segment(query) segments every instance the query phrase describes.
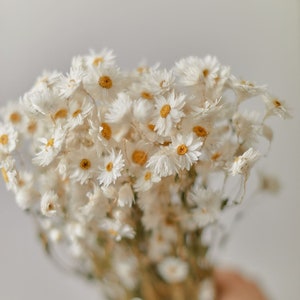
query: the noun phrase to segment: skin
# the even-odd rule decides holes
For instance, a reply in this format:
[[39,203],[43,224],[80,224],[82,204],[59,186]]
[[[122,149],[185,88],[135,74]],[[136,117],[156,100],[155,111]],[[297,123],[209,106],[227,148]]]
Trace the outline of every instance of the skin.
[[217,300],[268,300],[261,290],[255,283],[248,279],[233,271],[216,270],[214,276],[217,287]]

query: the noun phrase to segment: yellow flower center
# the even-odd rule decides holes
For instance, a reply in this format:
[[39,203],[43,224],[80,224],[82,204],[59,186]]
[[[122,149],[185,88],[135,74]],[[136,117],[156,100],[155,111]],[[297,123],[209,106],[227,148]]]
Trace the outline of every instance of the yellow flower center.
[[280,107],[282,105],[280,101],[278,99],[274,99],[273,102],[274,106],[276,107]]
[[208,133],[205,128],[204,128],[201,126],[197,126],[193,127],[193,132],[199,137],[205,137],[209,134]]
[[1,169],[1,171],[2,175],[5,182],[8,183],[9,182],[9,178],[6,170],[3,166]]
[[154,131],[155,129],[155,125],[153,124],[148,124],[148,126],[149,130]]
[[83,111],[81,109],[77,109],[75,112],[74,111],[72,115],[74,119],[76,117]]
[[54,138],[50,138],[47,142],[46,147],[53,147],[54,143]]
[[15,124],[20,122],[21,120],[21,115],[17,112],[13,112],[10,116],[10,121]]
[[90,160],[84,158],[84,159],[81,160],[80,164],[80,168],[84,170],[86,170],[90,169],[91,165],[91,164]]
[[206,78],[209,74],[209,70],[208,69],[204,69],[202,72],[203,76]]
[[111,172],[113,168],[113,164],[114,163],[110,162],[106,165],[106,170],[109,172]]
[[163,106],[162,107],[160,111],[160,115],[162,118],[166,118],[170,112],[171,110],[171,106],[168,104],[167,104]]
[[103,87],[101,88],[110,89],[112,87],[113,83],[110,77],[108,76],[101,76],[98,81],[99,86]]
[[144,91],[141,93],[141,97],[144,99],[151,100],[153,99],[153,95],[150,93],[146,91]]
[[0,136],[0,144],[4,145],[8,144],[8,141],[9,139],[7,134],[4,134]]
[[105,139],[109,140],[111,138],[112,132],[111,127],[106,123],[102,123],[101,126],[102,127],[101,134]]
[[55,205],[51,202],[49,202],[47,206],[47,210],[50,211],[56,210],[55,209]]
[[132,154],[132,161],[137,164],[141,165],[141,166],[145,164],[147,160],[147,153],[141,150],[135,150]]
[[96,66],[97,66],[104,61],[103,57],[99,56],[95,58],[93,62],[93,65]]
[[183,155],[187,153],[188,151],[188,147],[184,144],[182,144],[178,146],[177,149],[177,154],[179,155]]
[[216,160],[221,156],[221,153],[219,152],[214,153],[211,157],[211,159],[215,161]]
[[146,181],[150,180],[152,176],[151,172],[146,172],[144,176],[145,181]]
[[54,114],[53,118],[56,120],[60,118],[66,118],[68,111],[65,109],[61,109],[59,110]]

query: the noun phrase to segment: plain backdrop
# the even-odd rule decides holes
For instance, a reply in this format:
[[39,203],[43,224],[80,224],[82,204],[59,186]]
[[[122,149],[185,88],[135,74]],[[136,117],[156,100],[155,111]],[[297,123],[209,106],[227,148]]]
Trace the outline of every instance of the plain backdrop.
[[[249,209],[233,231],[228,244],[217,255],[220,264],[230,265],[242,270],[260,282],[273,299],[299,299],[300,291],[299,281],[300,277],[300,196],[299,172],[300,108],[300,6],[298,0],[219,0],[196,1],[154,0],[99,1],[54,0],[50,1],[34,0],[0,0],[0,100],[2,105],[9,100],[17,99],[29,89],[38,75],[45,69],[67,71],[73,55],[86,54],[91,49],[100,50],[105,47],[115,49],[120,67],[128,69],[134,68],[144,57],[151,64],[158,61],[168,67],[180,58],[190,55],[203,56],[207,54],[216,55],[223,64],[231,66],[233,74],[268,85],[271,91],[280,98],[287,101],[293,112],[294,119],[287,121],[276,119],[269,120],[276,132],[269,158],[264,162],[263,169],[280,176],[282,183],[282,192],[277,196],[260,196],[259,201]],[[32,219],[19,209],[1,181],[0,190],[0,299],[11,300],[28,299],[32,300],[73,299],[98,299],[98,291],[94,286],[74,276],[62,272],[45,256],[37,239]]]

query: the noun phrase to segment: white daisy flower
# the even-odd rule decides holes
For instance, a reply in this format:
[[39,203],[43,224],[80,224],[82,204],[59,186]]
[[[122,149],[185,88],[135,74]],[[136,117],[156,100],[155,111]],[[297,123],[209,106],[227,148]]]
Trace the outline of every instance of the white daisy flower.
[[66,76],[62,76],[57,84],[57,87],[59,91],[59,95],[62,97],[66,98],[70,98],[78,89],[82,85],[82,81],[86,74],[84,67],[83,58],[83,57],[78,56],[80,57],[75,57],[73,58],[71,66],[70,71]]
[[250,148],[245,152],[244,151],[243,155],[236,157],[233,163],[229,169],[229,172],[234,176],[238,174],[242,175],[247,176],[251,168],[254,164],[259,158],[260,156],[259,152],[252,148]]
[[42,214],[48,217],[51,217],[56,215],[60,208],[59,199],[59,197],[55,191],[51,190],[43,194],[43,195],[41,199],[41,210]]
[[174,175],[177,171],[178,168],[176,162],[175,157],[172,150],[168,147],[163,147],[163,148],[150,157],[148,162],[147,163],[146,167],[150,169],[157,177],[165,177],[170,175]]
[[89,180],[94,179],[97,173],[98,173],[99,159],[95,148],[93,147],[85,148],[87,147],[82,147],[76,150],[74,149],[68,154],[67,158],[68,164],[67,171],[69,174],[70,179],[72,179],[83,184],[87,183]]
[[62,148],[63,144],[65,140],[65,136],[66,132],[62,129],[63,128],[59,126],[54,129],[54,130],[53,134],[48,138],[44,138],[44,137],[39,139],[40,144],[39,149],[40,150],[32,160],[33,162],[34,163],[44,167],[45,166],[49,165],[57,156],[60,152]]
[[17,177],[18,174],[15,165],[15,159],[10,156],[7,156],[4,160],[0,160],[0,167],[3,179],[5,183],[8,190],[16,191],[18,182]]
[[74,100],[70,102],[69,109],[69,113],[70,111],[69,117],[67,121],[67,125],[70,129],[74,129],[76,126],[83,125],[84,121],[88,116],[91,112],[93,110],[94,106],[90,100],[91,99],[85,98],[82,100]]
[[122,121],[122,126],[126,126],[131,120],[131,113],[133,102],[130,98],[126,93],[119,93],[117,96],[116,100],[113,101],[110,105],[108,109],[108,111],[105,115],[105,121],[108,123],[121,123]]
[[264,101],[266,106],[266,113],[265,118],[273,115],[278,116],[283,119],[291,118],[291,113],[290,115],[289,109],[286,105],[284,101],[280,100],[277,98],[269,94],[266,94],[263,98]]
[[96,52],[92,50],[90,51],[90,55],[85,56],[86,65],[89,67],[94,67],[94,68],[102,66],[109,67],[111,67],[115,65],[116,64],[115,59],[116,58],[112,50],[107,49],[103,49],[101,52],[97,53]]
[[6,124],[0,123],[0,153],[4,154],[8,154],[12,152],[16,149],[18,141],[18,133],[13,127],[10,123],[4,123]]
[[185,58],[176,63],[175,72],[179,78],[179,83],[183,86],[200,88],[201,84],[209,87],[215,85],[215,78],[217,78],[220,67],[220,65],[216,57],[208,56],[203,59],[196,57],[190,56],[192,57]]
[[256,84],[246,80],[242,80],[238,79],[232,75],[231,76],[229,81],[229,85],[234,91],[237,95],[237,101],[240,102],[250,97],[252,97],[265,94],[267,89],[266,85],[260,86],[256,85]]
[[166,282],[171,283],[177,283],[181,282],[185,280],[188,274],[189,270],[188,264],[184,261],[179,258],[170,256],[168,257],[167,257],[162,261],[158,264],[157,268],[160,275]]
[[152,172],[148,169],[147,169],[143,171],[136,181],[134,185],[134,190],[138,192],[143,192],[149,190],[153,185],[155,183],[159,182],[161,179],[161,177]]
[[181,118],[185,116],[184,112],[182,110],[185,104],[185,97],[183,94],[177,95],[173,92],[166,97],[160,96],[156,98],[155,107],[156,110],[154,120],[153,118],[152,122],[155,126],[154,130],[160,135],[165,136],[169,135],[176,124],[180,122]]
[[84,79],[84,87],[87,91],[95,100],[99,100],[105,103],[110,103],[117,95],[120,92],[124,89],[124,80],[123,76],[120,71],[118,67],[111,67],[109,68],[100,66],[96,68],[90,68],[89,71]]
[[112,150],[109,155],[104,157],[102,165],[102,167],[100,167],[100,174],[97,179],[100,185],[104,185],[106,187],[110,185],[111,183],[115,183],[117,179],[117,178],[121,176],[121,171],[122,171],[125,164],[124,165],[124,160],[121,151],[117,154],[116,154],[114,150]]
[[174,152],[174,156],[176,160],[176,165],[177,165],[179,169],[185,169],[189,170],[192,164],[198,161],[201,154],[200,150],[203,144],[203,141],[199,139],[194,139],[194,137],[192,133],[185,136],[178,134],[174,137],[172,137],[172,142],[170,146],[170,148],[172,148]]
[[9,102],[6,106],[1,109],[1,114],[5,123],[9,123],[19,130],[22,130],[25,125],[26,121],[26,118],[24,114],[24,111],[18,102]]

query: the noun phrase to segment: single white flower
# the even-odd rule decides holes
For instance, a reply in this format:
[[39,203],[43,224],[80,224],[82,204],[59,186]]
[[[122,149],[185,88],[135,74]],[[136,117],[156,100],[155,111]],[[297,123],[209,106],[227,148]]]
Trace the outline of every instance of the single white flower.
[[185,169],[189,170],[193,163],[197,162],[198,161],[200,156],[201,156],[201,151],[200,151],[203,144],[203,141],[197,138],[195,139],[192,133],[188,135],[184,136],[179,134],[173,137],[172,138],[172,142],[170,146],[169,147],[173,149],[175,160],[176,158],[176,164],[179,169]]
[[238,174],[242,175],[247,176],[251,168],[254,164],[259,158],[260,156],[259,152],[252,148],[250,148],[245,152],[244,151],[243,155],[236,157],[234,161],[229,170],[230,174],[234,176]]
[[7,156],[4,160],[0,160],[0,167],[3,179],[5,183],[8,190],[16,191],[18,182],[17,177],[18,173],[16,169],[15,163],[15,159],[13,157],[9,156]]
[[109,67],[111,67],[115,65],[116,63],[115,58],[116,58],[112,50],[107,49],[103,49],[101,52],[97,53],[95,51],[91,50],[89,55],[85,56],[84,58],[86,62],[87,67],[94,67],[94,68],[102,66]]
[[153,185],[155,183],[159,182],[161,179],[161,177],[152,172],[148,169],[145,169],[138,177],[134,185],[134,190],[138,192],[141,192],[149,190]]
[[39,149],[40,151],[36,153],[36,156],[32,159],[33,163],[37,164],[44,167],[45,166],[49,165],[57,156],[60,152],[63,146],[65,139],[66,132],[62,129],[63,128],[59,126],[55,128],[54,127],[54,131],[52,135],[48,138],[44,138],[44,137],[39,139],[40,144]]
[[41,210],[42,214],[48,217],[51,217],[57,214],[57,213],[60,209],[59,197],[58,196],[56,192],[52,190],[50,190],[42,195],[41,202]]
[[175,92],[172,92],[167,98],[160,96],[156,98],[155,108],[156,110],[154,118],[152,122],[155,126],[154,130],[160,135],[165,136],[169,136],[172,131],[177,123],[180,122],[181,118],[185,116],[184,111],[183,113],[183,108],[185,104],[185,96],[181,94],[182,95],[175,95]]
[[100,185],[104,185],[106,187],[110,185],[111,183],[115,183],[117,179],[117,178],[121,176],[121,172],[124,166],[124,160],[121,152],[120,152],[116,154],[114,150],[112,150],[108,156],[104,157],[103,163],[102,164],[100,168],[100,174],[97,179]]
[[289,109],[286,105],[284,101],[280,100],[277,98],[269,94],[267,94],[263,96],[263,99],[265,103],[266,107],[266,113],[265,118],[269,116],[274,115],[278,116],[283,119],[291,118],[291,113],[290,115]]
[[179,258],[169,256],[159,263],[157,267],[159,273],[164,280],[169,283],[177,283],[181,282],[185,280],[188,274],[189,270],[188,264],[184,261]]
[[0,123],[0,154],[9,154],[15,150],[17,146],[18,142],[18,132],[14,129],[12,125],[8,123],[2,124],[4,123]]

